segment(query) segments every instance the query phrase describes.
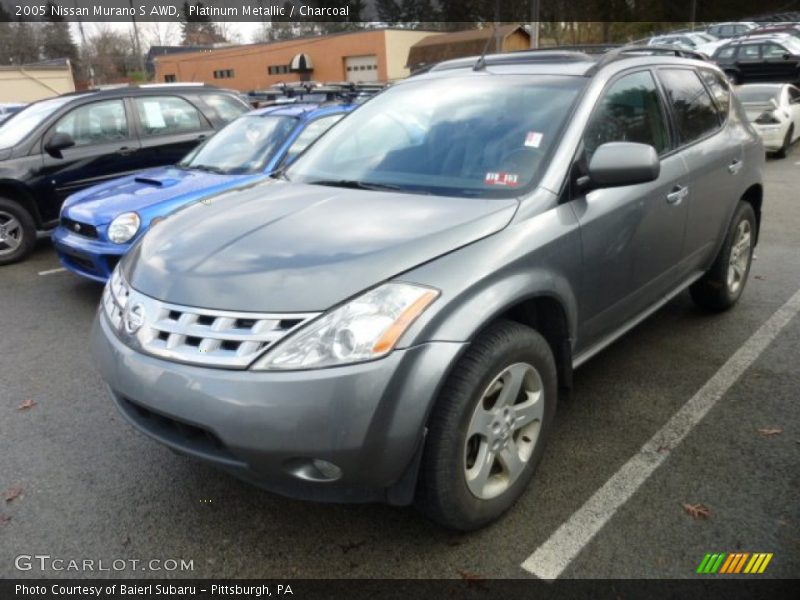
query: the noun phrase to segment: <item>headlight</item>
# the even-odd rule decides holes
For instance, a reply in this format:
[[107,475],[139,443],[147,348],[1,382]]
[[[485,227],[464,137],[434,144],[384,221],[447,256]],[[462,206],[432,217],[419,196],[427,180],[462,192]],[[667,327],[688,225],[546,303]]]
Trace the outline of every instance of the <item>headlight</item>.
[[321,368],[365,361],[382,357],[392,351],[401,337],[418,316],[438,297],[439,291],[430,288],[401,283],[388,283],[367,292],[311,322],[270,350],[254,364],[253,369],[269,370]]
[[139,229],[141,223],[140,218],[136,212],[128,212],[120,215],[112,221],[108,229],[108,237],[113,243],[122,244],[128,242],[134,237]]

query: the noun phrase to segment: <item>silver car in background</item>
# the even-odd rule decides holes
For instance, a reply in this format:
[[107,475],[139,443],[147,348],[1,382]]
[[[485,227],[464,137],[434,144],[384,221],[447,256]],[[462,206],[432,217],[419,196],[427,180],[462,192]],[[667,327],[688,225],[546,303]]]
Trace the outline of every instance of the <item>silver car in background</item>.
[[430,518],[448,527],[469,531],[495,521],[522,495],[543,455],[560,392],[571,387],[572,371],[686,288],[704,312],[733,307],[744,290],[762,216],[764,148],[720,69],[708,63],[636,48],[595,57],[567,51],[533,51],[446,62],[389,88],[335,125],[278,178],[186,207],[151,229],[119,264],[104,292],[92,334],[93,354],[115,404],[134,427],[171,448],[211,463],[267,489],[299,498],[333,501],[384,501],[398,505],[414,503]]

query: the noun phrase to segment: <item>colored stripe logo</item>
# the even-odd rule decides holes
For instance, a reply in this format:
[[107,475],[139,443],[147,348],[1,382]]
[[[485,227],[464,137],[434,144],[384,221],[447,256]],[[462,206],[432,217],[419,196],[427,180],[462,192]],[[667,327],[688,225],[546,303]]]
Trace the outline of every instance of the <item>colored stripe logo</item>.
[[767,566],[773,557],[773,553],[748,553],[706,553],[696,571],[699,574],[763,574]]

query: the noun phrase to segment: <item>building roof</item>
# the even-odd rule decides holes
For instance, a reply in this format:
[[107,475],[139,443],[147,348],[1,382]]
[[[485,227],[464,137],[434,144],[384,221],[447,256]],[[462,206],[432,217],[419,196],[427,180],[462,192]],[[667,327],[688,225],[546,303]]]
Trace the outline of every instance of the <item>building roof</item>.
[[513,34],[519,32],[528,37],[530,35],[524,27],[514,24],[497,26],[496,28],[488,27],[435,35],[424,38],[410,48],[407,66],[414,67],[436,63],[449,59],[475,55],[481,55],[489,40],[496,36],[500,40],[504,40]]
[[69,59],[65,58],[58,58],[56,59],[50,59],[33,63],[29,63],[20,65],[0,65],[0,70],[8,71],[19,70],[69,70],[70,66]]

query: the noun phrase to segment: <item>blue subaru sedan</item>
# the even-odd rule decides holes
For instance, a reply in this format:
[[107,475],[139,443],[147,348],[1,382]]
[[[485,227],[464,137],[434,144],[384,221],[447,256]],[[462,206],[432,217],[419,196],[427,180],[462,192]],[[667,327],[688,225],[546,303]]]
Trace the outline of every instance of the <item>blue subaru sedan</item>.
[[59,225],[54,232],[52,238],[62,264],[76,274],[101,282],[106,281],[119,260],[150,226],[176,209],[218,193],[262,180],[278,169],[286,165],[337,121],[357,106],[350,104],[313,104],[303,103],[262,108],[251,112],[233,121],[205,143],[192,151],[179,163],[173,166],[144,171],[89,188],[67,198],[62,209]]

